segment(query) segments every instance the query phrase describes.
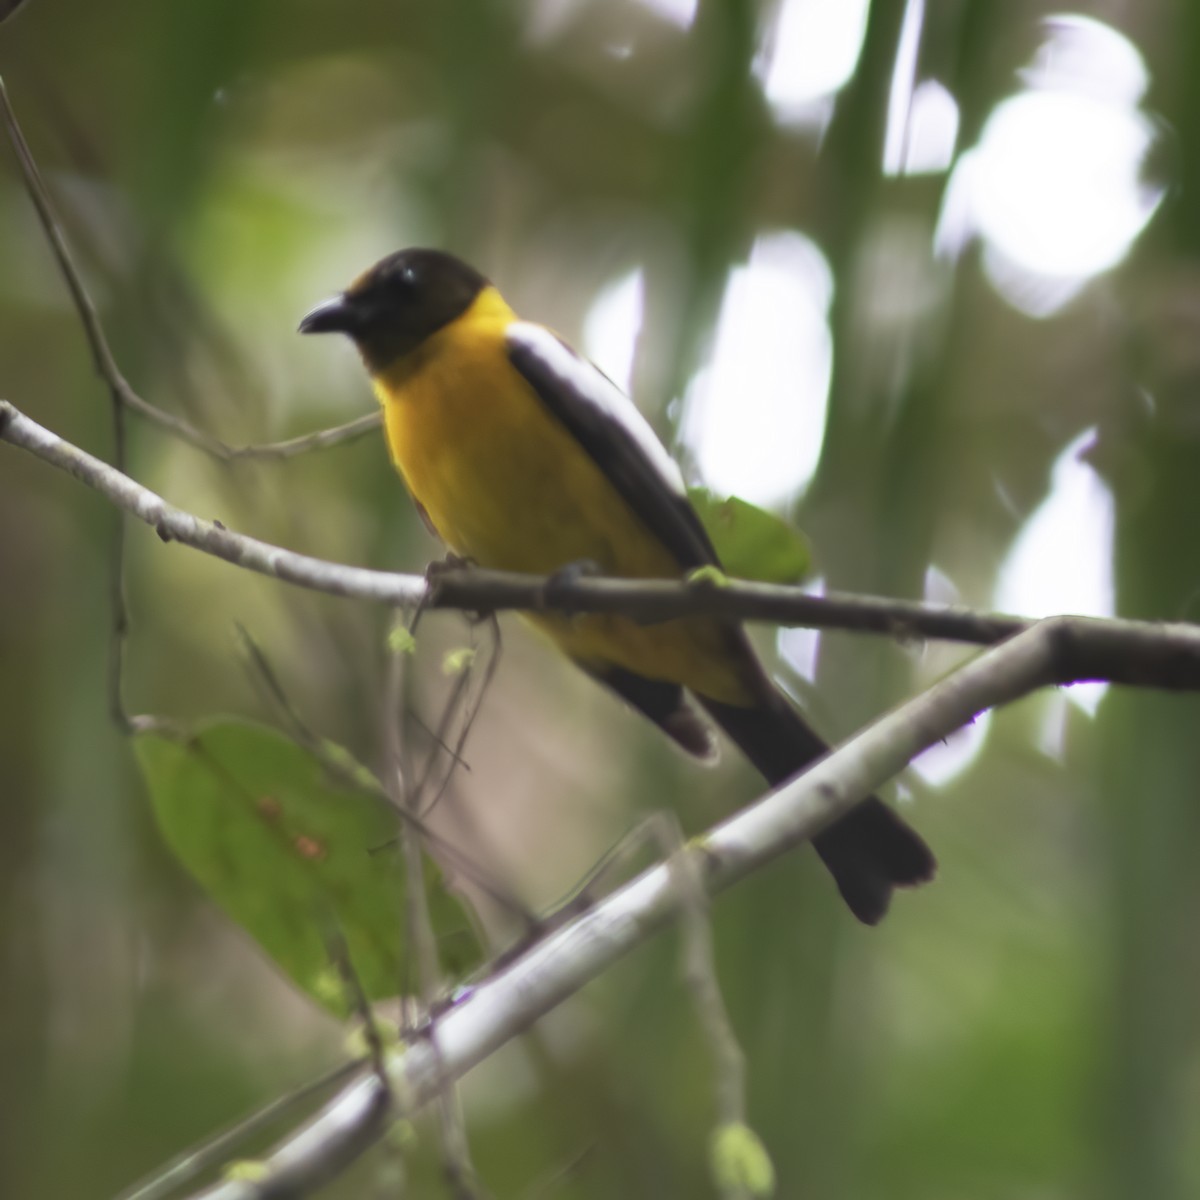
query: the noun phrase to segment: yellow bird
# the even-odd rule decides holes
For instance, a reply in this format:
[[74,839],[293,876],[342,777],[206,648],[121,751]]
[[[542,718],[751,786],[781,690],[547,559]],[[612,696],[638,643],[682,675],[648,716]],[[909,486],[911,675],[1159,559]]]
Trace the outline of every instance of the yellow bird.
[[[586,560],[615,577],[675,579],[697,567],[719,563],[710,540],[688,500],[680,471],[635,406],[606,376],[545,327],[522,321],[482,274],[446,252],[409,248],[386,257],[302,319],[300,333],[346,333],[357,345],[382,406],[390,455],[427,523],[452,551],[485,567],[547,575]],[[715,751],[711,727],[689,700],[689,693],[772,785],[794,776],[828,749],[766,675],[739,623],[696,616],[647,626],[617,615],[564,616],[527,614],[570,660],[651,720],[687,752],[706,759]],[[855,917],[871,925],[885,915],[893,888],[930,880],[936,863],[924,841],[880,800],[871,797],[813,841]]]

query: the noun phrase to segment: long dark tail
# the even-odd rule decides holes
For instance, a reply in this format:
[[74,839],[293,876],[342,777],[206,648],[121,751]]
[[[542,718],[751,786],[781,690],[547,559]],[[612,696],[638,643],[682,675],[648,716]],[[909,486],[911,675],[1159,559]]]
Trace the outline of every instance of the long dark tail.
[[[867,799],[815,838],[814,846],[834,878],[845,902],[860,921],[871,926],[879,922],[886,912],[895,886],[915,886],[933,878],[937,861],[921,837],[877,797]],[[698,696],[699,702],[771,784],[780,785],[829,750],[782,694],[764,679],[760,703],[753,707],[738,707]]]

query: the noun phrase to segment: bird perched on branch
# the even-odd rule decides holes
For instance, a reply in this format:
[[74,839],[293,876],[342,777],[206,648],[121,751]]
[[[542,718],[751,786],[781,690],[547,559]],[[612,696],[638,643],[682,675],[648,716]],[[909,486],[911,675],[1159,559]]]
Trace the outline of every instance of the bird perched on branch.
[[[586,560],[612,576],[677,579],[697,567],[719,564],[709,537],[687,497],[680,471],[635,406],[607,377],[546,328],[521,320],[482,274],[446,252],[409,248],[386,257],[302,319],[300,333],[345,333],[360,352],[383,410],[390,454],[426,521],[452,551],[485,567],[548,575]],[[766,674],[739,623],[710,617],[686,617],[648,626],[614,614],[575,616],[539,613],[527,615],[575,665],[619,695],[692,755],[710,759],[715,748],[711,728],[689,697],[720,726],[771,784],[783,783],[828,750]],[[930,880],[936,863],[924,841],[879,799],[870,797],[813,840],[853,915],[869,925],[882,919],[894,888]]]

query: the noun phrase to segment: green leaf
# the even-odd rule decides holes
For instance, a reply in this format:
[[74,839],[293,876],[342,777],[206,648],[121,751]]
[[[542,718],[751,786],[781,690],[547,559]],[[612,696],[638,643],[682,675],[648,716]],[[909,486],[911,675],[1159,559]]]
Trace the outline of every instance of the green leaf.
[[[225,911],[243,926],[294,982],[325,1007],[341,1016],[353,1011],[339,960],[342,945],[369,1001],[385,998],[415,987],[405,948],[405,875],[397,843],[397,819],[381,796],[355,788],[344,778],[334,779],[318,758],[273,729],[225,718],[205,725],[183,738],[156,731],[136,735],[135,747],[163,836],[182,863]],[[457,978],[479,962],[481,950],[463,903],[448,891],[435,864],[427,860],[425,874],[433,924],[445,971]],[[354,763],[353,757],[339,747],[338,762]]]
[[781,518],[737,497],[720,498],[705,488],[696,487],[688,489],[688,495],[713,543],[725,571],[729,576],[769,583],[795,583],[807,576],[812,566],[810,545],[804,535]]
[[268,1179],[270,1172],[266,1164],[258,1160],[243,1159],[233,1161],[225,1166],[222,1172],[222,1177],[229,1182],[243,1182],[253,1184],[259,1184],[264,1182]]
[[774,1193],[775,1185],[774,1167],[764,1146],[756,1133],[744,1123],[736,1122],[720,1126],[713,1133],[710,1145],[711,1162],[714,1181],[722,1195],[749,1195],[753,1197],[769,1197]]
[[443,658],[442,669],[444,675],[453,676],[461,674],[472,666],[476,655],[476,649],[469,647],[461,647],[447,650]]
[[388,648],[392,653],[401,654],[414,654],[416,647],[416,639],[409,629],[402,625],[397,625],[391,629],[388,635]]
[[716,588],[728,587],[732,579],[721,568],[711,564],[707,564],[689,571],[686,576],[687,582],[692,585]]

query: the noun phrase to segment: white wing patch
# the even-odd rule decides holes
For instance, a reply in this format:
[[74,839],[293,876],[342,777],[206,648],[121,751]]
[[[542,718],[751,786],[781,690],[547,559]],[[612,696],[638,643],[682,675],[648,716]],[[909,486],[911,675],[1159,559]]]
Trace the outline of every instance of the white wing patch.
[[680,469],[632,400],[591,363],[574,352],[546,328],[529,322],[514,322],[506,330],[506,338],[535,355],[547,369],[565,385],[578,400],[617,425],[631,438],[665,486],[678,496],[686,497],[686,489]]

